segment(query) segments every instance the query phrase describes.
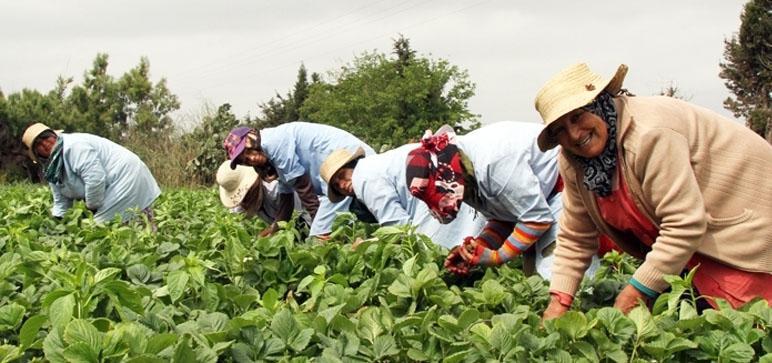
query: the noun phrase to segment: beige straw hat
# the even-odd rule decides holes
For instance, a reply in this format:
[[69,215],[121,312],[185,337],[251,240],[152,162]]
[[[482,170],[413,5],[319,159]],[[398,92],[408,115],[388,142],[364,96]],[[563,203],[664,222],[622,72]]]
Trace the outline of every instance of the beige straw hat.
[[347,197],[337,192],[330,182],[331,179],[336,172],[345,165],[354,160],[364,156],[365,152],[362,147],[358,147],[353,154],[346,149],[338,149],[332,152],[323,162],[320,167],[320,174],[328,185],[327,196],[330,201],[334,203],[341,201]]
[[235,170],[230,168],[230,161],[226,160],[219,166],[216,176],[216,181],[219,186],[219,192],[221,201],[226,208],[233,208],[239,205],[255,182],[258,178],[258,173],[251,166],[238,165]]
[[37,162],[37,157],[35,154],[33,149],[36,138],[46,131],[50,131],[58,133],[61,133],[62,130],[57,130],[55,131],[42,123],[34,123],[26,128],[23,134],[22,139],[23,144],[27,147],[29,156],[34,162]]
[[557,146],[557,141],[552,138],[547,131],[550,124],[569,112],[586,105],[593,101],[601,91],[605,90],[615,96],[620,90],[628,69],[627,65],[621,64],[612,78],[607,78],[592,72],[585,63],[579,63],[564,69],[552,77],[538,92],[535,101],[535,105],[543,120],[545,126],[538,138],[538,146],[543,152]]

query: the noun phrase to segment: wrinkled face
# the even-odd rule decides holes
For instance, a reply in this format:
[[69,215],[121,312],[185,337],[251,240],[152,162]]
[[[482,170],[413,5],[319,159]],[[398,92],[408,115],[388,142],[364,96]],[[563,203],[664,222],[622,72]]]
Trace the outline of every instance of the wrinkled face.
[[256,149],[246,148],[239,157],[238,163],[244,165],[256,167],[261,168],[265,166],[268,162],[268,158],[266,154]]
[[561,117],[549,126],[550,135],[556,139],[563,149],[575,155],[587,158],[593,158],[599,156],[604,150],[608,137],[608,131],[607,126],[603,119],[595,114],[580,108],[572,111]]
[[335,173],[333,175],[330,180],[330,183],[337,192],[345,196],[353,196],[354,194],[353,186],[352,182],[353,168],[344,166]]
[[33,145],[33,149],[36,155],[41,158],[48,159],[57,140],[56,136],[50,136],[45,138],[41,138],[35,141]]

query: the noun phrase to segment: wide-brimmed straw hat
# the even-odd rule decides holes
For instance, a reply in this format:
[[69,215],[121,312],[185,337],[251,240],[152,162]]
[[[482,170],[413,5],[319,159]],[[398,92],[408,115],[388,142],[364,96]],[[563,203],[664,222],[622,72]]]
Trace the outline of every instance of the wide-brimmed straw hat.
[[564,69],[547,81],[537,94],[535,101],[535,105],[543,120],[545,126],[538,138],[538,145],[542,152],[553,148],[559,143],[549,135],[548,128],[550,124],[566,114],[590,103],[604,90],[613,95],[617,94],[621,89],[628,67],[622,63],[617,69],[615,74],[609,79],[591,71],[586,63],[579,63]]
[[34,151],[34,143],[39,136],[46,131],[49,131],[61,134],[62,130],[54,130],[42,123],[34,123],[26,128],[22,136],[22,140],[23,144],[27,147],[29,157],[35,162],[37,162],[37,157]]
[[236,169],[231,169],[229,160],[225,160],[219,167],[216,176],[216,181],[219,187],[220,200],[226,208],[233,208],[237,206],[241,203],[248,192],[258,178],[258,174],[252,167],[241,165],[236,166]]
[[320,174],[322,177],[328,184],[327,197],[331,202],[336,203],[341,201],[347,197],[337,192],[337,191],[330,182],[334,174],[345,165],[352,161],[364,156],[365,152],[362,147],[358,147],[353,153],[346,149],[338,149],[332,152],[323,162],[320,167]]

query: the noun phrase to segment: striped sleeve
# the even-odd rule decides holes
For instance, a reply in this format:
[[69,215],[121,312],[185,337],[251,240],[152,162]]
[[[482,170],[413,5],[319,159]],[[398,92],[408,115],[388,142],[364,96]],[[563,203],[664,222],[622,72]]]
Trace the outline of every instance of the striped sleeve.
[[550,227],[552,223],[526,222],[518,222],[511,233],[504,242],[497,250],[478,247],[477,255],[479,256],[478,264],[489,266],[494,266],[503,264],[529,249]]

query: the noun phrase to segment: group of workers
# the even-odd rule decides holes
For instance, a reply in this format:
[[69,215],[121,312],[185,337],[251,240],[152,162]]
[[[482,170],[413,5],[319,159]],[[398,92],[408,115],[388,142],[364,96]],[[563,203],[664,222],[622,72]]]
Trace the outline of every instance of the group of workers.
[[[550,301],[543,318],[555,318],[568,310],[584,276],[595,268],[599,251],[616,248],[643,261],[616,299],[615,306],[626,313],[640,303],[649,303],[669,287],[664,277],[697,267],[692,283],[713,307],[718,297],[737,307],[757,297],[772,303],[772,146],[748,129],[709,110],[667,96],[638,97],[621,88],[628,68],[622,64],[611,78],[595,73],[585,64],[574,64],[551,77],[536,95],[535,106],[545,123],[497,122],[459,136],[447,125],[434,132],[427,131],[418,143],[405,145],[379,154],[356,136],[331,126],[296,121],[265,129],[239,127],[231,130],[223,144],[227,157],[215,175],[224,207],[266,220],[267,224],[260,236],[269,236],[297,210],[315,238],[327,239],[336,214],[350,211],[363,221],[388,225],[410,225],[451,250],[444,267],[461,275],[474,266],[497,266],[523,254],[524,266],[550,281]],[[125,221],[140,209],[154,228],[151,205],[161,192],[147,167],[136,155],[111,141],[91,135],[59,133],[39,123],[29,127],[22,136],[32,158],[42,164],[54,198],[53,216],[61,216],[74,200],[83,199],[98,221],[109,220],[119,213]]]

